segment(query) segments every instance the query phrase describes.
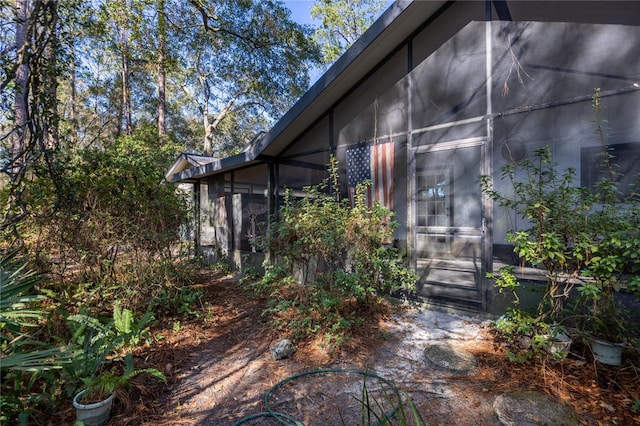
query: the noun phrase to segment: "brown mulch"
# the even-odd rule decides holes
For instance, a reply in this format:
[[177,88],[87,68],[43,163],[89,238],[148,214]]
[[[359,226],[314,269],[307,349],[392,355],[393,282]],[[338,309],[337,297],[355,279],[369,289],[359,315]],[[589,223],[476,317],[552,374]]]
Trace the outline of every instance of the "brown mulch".
[[[285,362],[271,360],[269,347],[286,335],[270,326],[266,317],[262,315],[267,302],[243,291],[236,278],[209,271],[198,286],[206,293],[201,318],[189,320],[167,319],[153,330],[156,342],[140,350],[136,360],[136,368],[156,367],[166,374],[169,383],[163,384],[142,376],[137,377],[126,394],[119,395],[108,425],[229,425],[248,415],[264,411],[263,396],[279,380],[300,372],[320,368],[366,368],[382,355],[391,359],[393,353],[379,349],[394,344],[394,339],[384,327],[396,305],[371,311],[363,323],[353,327],[353,337],[338,350],[332,352],[318,341],[296,342],[297,351],[292,359]],[[609,367],[594,362],[587,349],[576,345],[568,359],[560,361],[530,361],[523,364],[512,363],[505,357],[506,347],[491,340],[466,348],[475,353],[480,367],[470,376],[448,378],[450,387],[456,390],[456,405],[427,393],[419,377],[403,390],[414,402],[427,424],[488,425],[497,424],[495,418],[478,418],[488,412],[492,398],[504,392],[530,390],[541,392],[572,407],[584,425],[640,425],[640,411],[631,410],[640,398],[640,357],[637,351],[625,351],[623,366]],[[346,424],[342,410],[346,402],[334,399],[346,385],[337,378],[327,377],[322,380],[322,390],[312,384],[313,392],[278,403],[295,406],[316,404],[321,410],[307,418],[307,425],[320,424],[326,426]],[[41,424],[73,424],[73,413],[70,399],[56,417]],[[267,419],[246,424],[276,425],[280,423]]]

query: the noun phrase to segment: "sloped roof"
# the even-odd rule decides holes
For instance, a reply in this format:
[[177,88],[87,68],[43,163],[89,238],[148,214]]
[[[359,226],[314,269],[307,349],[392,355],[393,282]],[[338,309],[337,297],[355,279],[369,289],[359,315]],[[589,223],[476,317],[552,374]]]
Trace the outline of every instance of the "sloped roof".
[[438,11],[446,1],[411,1],[401,0],[392,4],[381,16],[318,80],[274,126],[271,130],[256,140],[242,153],[207,163],[197,167],[170,170],[166,175],[168,180],[176,182],[198,178],[257,162],[260,154],[276,154],[330,108],[352,87],[359,81],[428,18]]
[[[358,39],[267,133],[259,135],[242,153],[221,159],[212,158],[206,163],[184,167],[179,158],[166,175],[167,180],[175,182],[192,180],[260,162],[260,155],[275,156],[329,110],[349,91],[401,44],[420,28],[456,1],[431,0],[400,0],[393,3],[369,29]],[[637,18],[640,2],[623,1],[604,2],[600,1],[531,1],[491,0],[499,20],[527,20],[604,23],[637,25]]]
[[229,167],[233,165],[242,164],[246,161],[246,152],[254,149],[254,146],[258,144],[264,139],[266,132],[260,131],[251,141],[243,151],[242,153],[222,159],[215,157],[186,153],[182,153],[175,161],[165,175],[165,179],[170,182],[187,181],[196,178],[205,173],[209,174],[214,171]]
[[165,175],[165,178],[170,181],[173,175],[178,174],[184,171],[203,166],[209,164],[215,163],[219,163],[221,161],[218,158],[187,153],[182,153],[175,161]]

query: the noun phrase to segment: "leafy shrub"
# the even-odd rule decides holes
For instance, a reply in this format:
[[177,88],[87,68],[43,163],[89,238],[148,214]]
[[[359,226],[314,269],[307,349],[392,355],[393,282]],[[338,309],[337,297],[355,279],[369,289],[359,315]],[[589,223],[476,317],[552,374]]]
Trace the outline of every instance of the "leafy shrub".
[[177,192],[175,186],[164,181],[164,171],[175,152],[175,147],[168,143],[159,149],[156,137],[140,132],[103,145],[79,150],[61,166],[59,187],[53,189],[51,181],[34,180],[25,197],[34,213],[24,224],[27,244],[37,253],[42,270],[51,271],[57,283],[72,286],[79,283],[88,284],[87,291],[94,291],[94,296],[89,302],[99,307],[104,301],[116,299],[127,300],[130,307],[143,310],[147,300],[159,295],[162,288],[177,285],[190,280],[190,269],[184,265],[188,249],[180,240],[180,230],[188,221],[187,200]]
[[255,289],[272,297],[272,302],[267,313],[277,316],[298,334],[313,334],[324,330],[328,341],[343,342],[347,332],[357,319],[359,307],[375,304],[377,295],[388,294],[398,289],[415,290],[417,276],[405,266],[396,249],[390,245],[397,223],[391,220],[393,213],[377,202],[369,207],[364,198],[366,184],[357,188],[354,208],[332,188],[339,188],[337,161],[332,158],[327,179],[318,185],[305,188],[303,198],[296,200],[288,191],[278,219],[271,225],[262,245],[270,256],[263,279],[252,285]]
[[121,306],[120,302],[115,301],[112,317],[105,321],[83,313],[72,315],[67,320],[71,333],[69,347],[75,354],[72,362],[64,366],[63,378],[68,397],[73,395],[83,383],[87,384],[95,381],[105,374],[104,368],[119,352],[126,348],[137,346],[150,336],[150,331],[149,327],[154,318],[154,313],[149,311],[138,319],[134,315],[132,311]]
[[59,369],[70,360],[71,351],[59,346],[38,339],[39,331],[42,327],[41,321],[46,319],[47,312],[43,305],[45,296],[37,292],[36,286],[44,283],[43,277],[32,270],[27,269],[26,260],[18,258],[18,252],[12,252],[0,258],[0,370],[1,374],[0,387],[0,424],[26,424],[30,412],[37,406],[52,406],[56,389],[56,377],[50,371]]
[[[623,311],[617,303],[615,294],[625,289],[637,293],[640,287],[638,256],[640,252],[640,206],[637,192],[624,199],[618,187],[616,172],[605,138],[599,114],[600,110],[599,91],[595,93],[593,105],[597,124],[596,133],[600,138],[602,149],[602,166],[607,175],[592,188],[579,186],[575,181],[576,171],[571,168],[559,169],[558,164],[553,161],[549,147],[537,150],[533,158],[502,167],[502,178],[509,180],[513,189],[513,195],[496,192],[492,187],[488,175],[481,178],[482,191],[499,205],[510,208],[528,223],[528,228],[513,230],[507,234],[507,241],[514,244],[514,251],[525,265],[543,266],[546,276],[546,290],[538,307],[535,320],[540,323],[557,321],[567,317],[569,313],[564,304],[576,288],[580,296],[576,324],[589,333],[613,341],[626,338],[627,326]],[[504,269],[495,277],[497,285],[515,292],[519,284],[510,270]]]

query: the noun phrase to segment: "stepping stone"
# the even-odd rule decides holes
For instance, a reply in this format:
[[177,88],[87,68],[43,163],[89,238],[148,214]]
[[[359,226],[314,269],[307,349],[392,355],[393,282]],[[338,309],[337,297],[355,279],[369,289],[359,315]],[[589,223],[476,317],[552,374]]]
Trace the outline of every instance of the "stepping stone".
[[502,425],[507,426],[540,426],[544,425],[565,426],[575,426],[579,425],[576,415],[567,407],[551,400],[544,395],[532,392],[514,392],[500,395],[496,398],[493,405],[494,411]]
[[474,369],[477,365],[477,361],[474,355],[464,350],[448,344],[433,344],[426,347],[424,351],[424,355],[427,362],[434,367],[439,369],[461,373],[465,373]]

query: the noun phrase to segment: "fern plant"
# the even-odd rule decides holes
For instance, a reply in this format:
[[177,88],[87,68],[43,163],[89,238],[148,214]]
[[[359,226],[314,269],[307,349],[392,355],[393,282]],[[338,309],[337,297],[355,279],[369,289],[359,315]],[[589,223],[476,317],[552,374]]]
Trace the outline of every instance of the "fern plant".
[[[69,394],[75,393],[79,384],[82,383],[84,388],[91,389],[91,393],[102,393],[122,386],[128,383],[131,378],[143,371],[133,370],[133,362],[129,355],[124,357],[125,365],[124,373],[119,376],[114,374],[112,369],[107,368],[108,363],[115,358],[124,347],[138,345],[142,338],[148,331],[149,322],[153,319],[153,312],[148,312],[137,322],[131,310],[121,307],[121,303],[115,302],[111,320],[105,323],[91,316],[84,314],[73,315],[68,318],[68,322],[72,331],[72,336],[70,346],[79,348],[79,353],[65,370],[67,374],[68,383],[67,390]],[[146,371],[159,378],[165,379],[159,371],[153,369]]]
[[86,404],[102,401],[111,395],[118,389],[128,387],[132,379],[141,374],[147,374],[166,383],[166,378],[163,373],[154,368],[139,369],[135,369],[132,354],[127,354],[124,358],[124,370],[122,374],[117,374],[110,370],[88,377],[82,379],[85,389],[86,390],[79,402]]

